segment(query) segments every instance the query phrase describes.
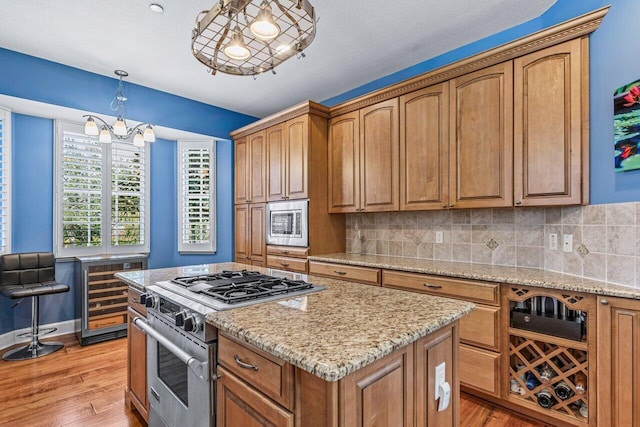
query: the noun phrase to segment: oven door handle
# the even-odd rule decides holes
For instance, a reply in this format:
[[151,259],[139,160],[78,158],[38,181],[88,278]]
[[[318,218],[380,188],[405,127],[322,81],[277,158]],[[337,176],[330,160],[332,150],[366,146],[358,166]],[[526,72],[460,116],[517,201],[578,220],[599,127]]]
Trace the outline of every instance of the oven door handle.
[[192,356],[177,346],[163,335],[153,328],[144,318],[136,317],[133,321],[133,323],[136,327],[156,340],[188,366],[189,366],[199,379],[205,382],[208,382],[208,377],[207,373],[208,369],[208,362],[201,362],[196,357]]

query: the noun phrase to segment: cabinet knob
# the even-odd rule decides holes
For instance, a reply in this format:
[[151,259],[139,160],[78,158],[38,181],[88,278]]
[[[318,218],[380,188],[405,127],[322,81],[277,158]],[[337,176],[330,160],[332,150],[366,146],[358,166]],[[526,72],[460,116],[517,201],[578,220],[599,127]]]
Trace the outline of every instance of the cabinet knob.
[[281,266],[287,267],[288,265],[289,267],[289,263],[283,262],[281,262]]
[[521,205],[522,203],[523,202],[519,200],[514,203],[517,205]]
[[600,300],[600,303],[603,305],[608,305],[609,303],[609,301],[608,300],[603,298],[603,299]]
[[456,205],[453,203],[452,203],[448,206],[451,208],[452,208]]
[[448,207],[447,204],[443,204],[442,206],[443,208],[447,208]]

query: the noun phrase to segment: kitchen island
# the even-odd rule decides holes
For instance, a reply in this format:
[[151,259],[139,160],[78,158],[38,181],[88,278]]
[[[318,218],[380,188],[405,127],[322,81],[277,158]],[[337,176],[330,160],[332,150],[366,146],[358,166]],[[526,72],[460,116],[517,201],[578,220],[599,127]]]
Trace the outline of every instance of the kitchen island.
[[[236,425],[252,422],[258,425],[297,426],[416,425],[452,425],[457,424],[459,391],[457,372],[458,320],[473,310],[474,304],[428,295],[420,295],[315,276],[293,275],[326,288],[322,291],[282,301],[265,303],[209,314],[207,321],[219,329],[217,397],[217,426]],[[213,265],[121,274],[120,278],[140,288],[160,280],[187,274],[198,274],[247,268],[244,264],[226,263]],[[434,383],[435,367],[444,362],[444,380],[451,389],[451,404],[439,413]],[[271,275],[273,270],[254,268]]]

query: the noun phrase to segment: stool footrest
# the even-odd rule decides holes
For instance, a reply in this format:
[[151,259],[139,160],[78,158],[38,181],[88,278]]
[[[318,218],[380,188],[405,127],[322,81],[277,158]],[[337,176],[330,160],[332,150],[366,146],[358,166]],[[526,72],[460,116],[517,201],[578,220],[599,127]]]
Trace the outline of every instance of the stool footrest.
[[[51,328],[41,328],[36,336],[37,337],[45,336],[54,332],[58,330],[55,326]],[[25,332],[17,335],[18,338],[33,338],[34,336],[30,330],[29,332]]]

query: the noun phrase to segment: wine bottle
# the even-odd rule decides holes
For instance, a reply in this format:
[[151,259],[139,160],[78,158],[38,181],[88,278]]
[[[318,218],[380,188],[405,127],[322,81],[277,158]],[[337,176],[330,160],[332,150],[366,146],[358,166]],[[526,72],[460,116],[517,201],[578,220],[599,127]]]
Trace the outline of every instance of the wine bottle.
[[565,400],[569,398],[573,395],[573,391],[569,385],[566,382],[562,381],[554,387],[554,391],[557,397],[562,400]]
[[556,375],[555,371],[546,363],[539,368],[540,377],[540,381],[544,384],[548,384],[552,378]]
[[544,408],[550,408],[557,402],[550,391],[546,388],[542,390],[537,394],[537,401],[540,406]]
[[532,372],[527,372],[525,386],[526,384],[527,389],[532,390],[536,388],[540,383],[536,377]]
[[587,386],[587,378],[585,374],[581,372],[579,372],[575,374],[574,379],[574,383],[576,391],[579,394],[585,394]]

